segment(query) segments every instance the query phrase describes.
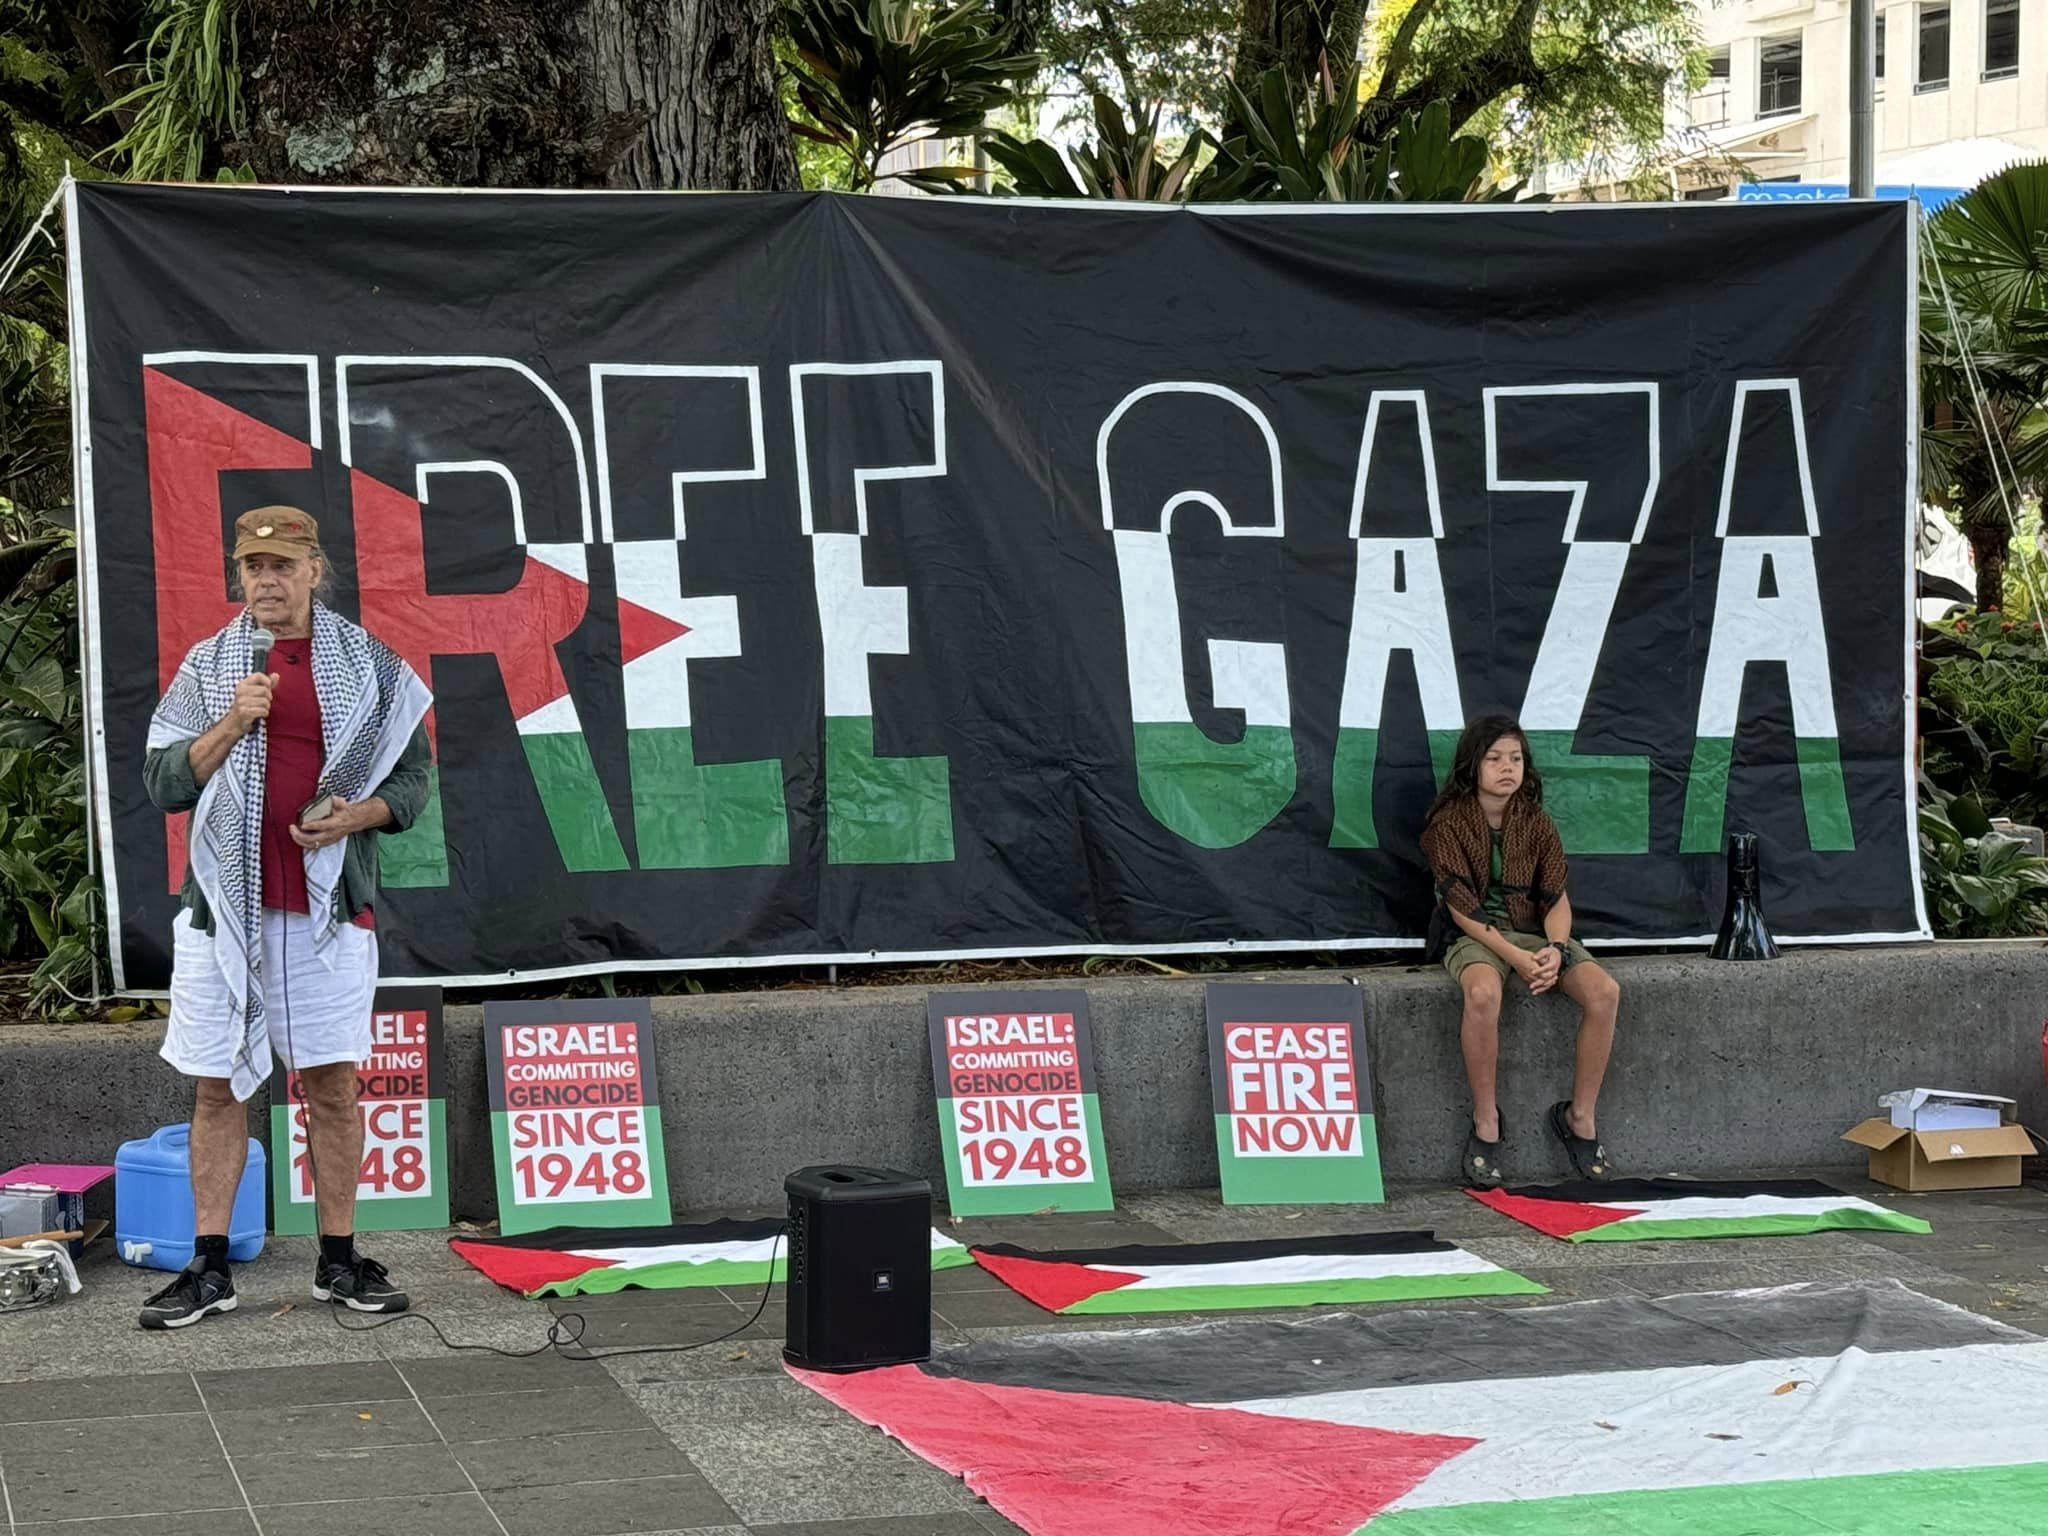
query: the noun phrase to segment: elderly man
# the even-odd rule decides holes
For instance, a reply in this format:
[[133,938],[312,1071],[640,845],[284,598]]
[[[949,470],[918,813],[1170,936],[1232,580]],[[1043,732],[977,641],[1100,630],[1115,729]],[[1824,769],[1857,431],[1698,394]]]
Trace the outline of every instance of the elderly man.
[[[247,512],[236,521],[233,555],[246,610],[188,653],[150,723],[144,776],[151,799],[164,812],[192,811],[189,866],[175,923],[171,1014],[161,1055],[197,1083],[189,1146],[197,1231],[192,1263],[142,1307],[140,1325],[149,1329],[180,1328],[237,1305],[227,1257],[230,1216],[246,1160],[246,1101],[271,1074],[274,1050],[303,1077],[320,1241],[314,1297],[363,1312],[401,1312],[408,1300],[381,1265],[355,1252],[352,1230],[363,1134],[356,1103],[357,1069],[371,1054],[371,1016],[378,969],[374,913],[380,832],[406,829],[425,805],[431,753],[422,724],[432,696],[411,668],[382,643],[316,600],[328,573],[314,518],[295,507],[271,506]],[[272,647],[262,669],[252,663],[267,641]]]

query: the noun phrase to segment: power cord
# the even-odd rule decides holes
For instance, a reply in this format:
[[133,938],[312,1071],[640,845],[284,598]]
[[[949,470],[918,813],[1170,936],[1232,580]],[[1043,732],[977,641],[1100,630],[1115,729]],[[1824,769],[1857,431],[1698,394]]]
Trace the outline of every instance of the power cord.
[[[593,1351],[582,1347],[581,1340],[589,1325],[581,1313],[563,1313],[548,1325],[542,1342],[530,1350],[511,1350],[483,1343],[463,1343],[451,1340],[427,1312],[409,1310],[366,1323],[351,1323],[344,1318],[345,1306],[329,1305],[333,1321],[343,1332],[370,1332],[405,1322],[424,1323],[444,1349],[454,1352],[483,1352],[510,1359],[527,1359],[554,1351],[564,1359],[583,1363],[631,1356],[685,1353],[730,1340],[753,1326],[764,1313],[772,1291],[775,1264],[788,1228],[783,1222],[774,1234],[759,1302],[750,1318],[735,1328],[709,1338],[680,1345],[642,1346]],[[287,1055],[294,1064],[298,1060],[292,1033],[289,975],[289,919],[280,924],[280,973],[284,1005]],[[305,1097],[307,1173],[315,1193],[315,1236],[320,1237],[317,1196],[319,1177],[314,1148],[312,1097]]]

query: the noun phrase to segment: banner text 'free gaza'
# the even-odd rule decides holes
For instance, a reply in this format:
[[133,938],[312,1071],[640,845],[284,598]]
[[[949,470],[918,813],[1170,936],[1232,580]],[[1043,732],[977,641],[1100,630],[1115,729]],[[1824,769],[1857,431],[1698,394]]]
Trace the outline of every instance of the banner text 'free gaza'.
[[1523,718],[1570,853],[1577,933],[1652,941],[1712,931],[1726,830],[1760,834],[1772,920],[1786,938],[1921,933],[1907,787],[1910,227],[1868,206],[1207,217],[829,198],[540,198],[87,187],[75,195],[96,832],[112,866],[117,963],[132,985],[160,975],[184,843],[140,791],[141,730],[182,654],[236,611],[224,578],[226,529],[240,510],[285,501],[319,516],[341,608],[400,651],[435,687],[436,794],[412,831],[381,837],[386,973],[433,980],[656,964],[1415,942],[1432,899],[1415,839],[1461,723],[1496,710]]
[[[525,364],[509,358],[340,357],[331,364],[345,460],[364,425],[403,428],[376,400],[379,373],[486,372],[536,396],[536,419],[575,468],[582,540],[528,540],[523,484],[507,464],[485,458],[415,463],[410,494],[360,472],[351,477],[362,621],[429,677],[434,655],[479,654],[495,659],[561,859],[572,872],[631,867],[555,652],[587,619],[589,545],[608,545],[614,566],[638,867],[715,868],[789,862],[783,762],[703,762],[692,748],[691,667],[744,654],[737,595],[691,591],[689,513],[720,482],[791,478],[812,560],[808,592],[821,637],[827,858],[847,864],[950,860],[956,835],[947,758],[877,754],[870,658],[910,655],[909,589],[869,580],[862,555],[879,484],[947,476],[946,377],[938,360],[796,365],[787,370],[794,438],[774,465],[765,437],[761,368],[605,362],[590,367],[590,443],[569,404]],[[1130,391],[1096,433],[1101,523],[1116,552],[1137,775],[1145,804],[1163,827],[1204,848],[1233,847],[1265,828],[1297,791],[1285,644],[1208,637],[1208,689],[1217,709],[1242,712],[1242,739],[1217,741],[1192,718],[1183,635],[1203,628],[1176,594],[1174,520],[1212,516],[1226,538],[1285,538],[1288,508],[1282,438],[1264,411],[1236,390],[1204,381],[1158,381]],[[1580,756],[1573,747],[1630,557],[1655,515],[1660,469],[1659,387],[1653,382],[1562,382],[1482,391],[1487,490],[1552,497],[1568,551],[1519,712],[1554,788],[1552,807],[1572,853],[1649,852],[1649,757]],[[1713,852],[1724,824],[1730,753],[1749,664],[1781,663],[1789,682],[1806,834],[1817,851],[1852,848],[1813,543],[1822,533],[1808,462],[1799,380],[1736,381],[1714,534],[1723,544],[1679,850]],[[1466,715],[1437,548],[1445,536],[1429,397],[1424,390],[1373,389],[1366,398],[1348,521],[1356,559],[1329,842],[1335,848],[1377,847],[1372,792],[1389,671],[1398,656],[1414,667],[1438,779]],[[1263,447],[1271,494],[1248,508],[1194,483],[1156,505],[1134,507],[1115,481],[1118,436],[1192,396],[1243,416]],[[852,467],[853,529],[825,529],[815,517],[807,383],[816,378],[916,383],[924,458],[899,464],[859,457]],[[632,409],[680,422],[735,407],[746,415],[750,450],[743,462],[673,460],[649,467],[671,485],[672,536],[616,538],[607,422]],[[511,588],[485,595],[430,592],[421,552],[434,494],[456,476],[481,477],[501,504],[525,568]],[[207,541],[218,512],[172,495],[154,506],[160,608],[168,657],[215,628],[231,602],[181,609],[176,596],[202,586],[225,552]],[[1787,433],[1804,533],[1744,534],[1729,527],[1746,426]],[[189,430],[212,404],[176,379],[177,362],[274,368],[281,359],[145,358],[153,461],[212,451],[219,438]],[[1639,509],[1624,537],[1591,537],[1579,527],[1589,489],[1616,456],[1607,436],[1620,405],[1640,436],[1638,479],[1618,487]],[[1426,537],[1370,533],[1375,464],[1382,454],[1420,464],[1430,528]],[[1584,466],[1577,478],[1525,478],[1502,448],[1499,420],[1509,407]],[[386,844],[395,884],[446,884],[438,819]],[[305,358],[308,419],[318,416],[318,359]]]

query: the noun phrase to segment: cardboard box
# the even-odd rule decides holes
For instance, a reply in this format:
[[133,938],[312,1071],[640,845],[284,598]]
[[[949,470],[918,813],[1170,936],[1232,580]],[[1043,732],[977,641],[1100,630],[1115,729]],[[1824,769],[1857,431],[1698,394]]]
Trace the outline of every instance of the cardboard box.
[[2021,1183],[2021,1159],[2033,1153],[2032,1139],[2025,1129],[2008,1119],[1996,1126],[1953,1130],[1907,1129],[1882,1116],[1868,1119],[1846,1132],[1843,1139],[1869,1149],[1868,1175],[1875,1181],[1909,1191],[2015,1187]]
[[1881,1095],[1878,1106],[1888,1109],[1891,1125],[1917,1131],[1996,1129],[2013,1118],[2016,1111],[2015,1101],[2005,1097],[1923,1088],[1917,1088]]

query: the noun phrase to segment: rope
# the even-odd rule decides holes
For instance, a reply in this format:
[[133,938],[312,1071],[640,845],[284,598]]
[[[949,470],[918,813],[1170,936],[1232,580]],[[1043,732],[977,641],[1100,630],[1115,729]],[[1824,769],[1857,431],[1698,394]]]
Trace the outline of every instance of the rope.
[[[1971,391],[1973,409],[1990,458],[1993,476],[2012,542],[2020,547],[2016,558],[2037,618],[2048,621],[2048,612],[2029,557],[2014,510],[2011,483],[2017,480],[2008,449],[1991,427],[1985,393],[1966,332],[1961,323],[1937,248],[1922,226],[1923,253],[1933,267],[1965,380]],[[2048,651],[2048,622],[2039,632],[2044,649]]]
[[0,267],[0,292],[4,292],[37,236],[44,235],[53,250],[56,246],[55,239],[47,235],[44,227],[72,180],[67,172],[44,205],[29,229]]

